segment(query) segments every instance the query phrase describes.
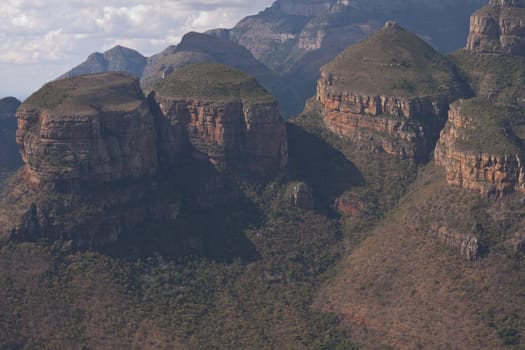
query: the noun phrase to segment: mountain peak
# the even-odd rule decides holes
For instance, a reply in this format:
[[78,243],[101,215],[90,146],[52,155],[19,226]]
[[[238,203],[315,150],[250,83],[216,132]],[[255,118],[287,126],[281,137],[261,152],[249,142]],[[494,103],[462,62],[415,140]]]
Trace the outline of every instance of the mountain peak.
[[61,76],[58,79],[70,78],[86,74],[102,73],[110,71],[124,71],[136,77],[141,77],[147,62],[147,59],[137,51],[120,45],[117,45],[103,53],[96,52],[89,55],[87,60]]
[[401,30],[405,31],[405,29],[399,25],[396,21],[392,20],[390,20],[386,22],[383,28],[384,29],[388,29]]

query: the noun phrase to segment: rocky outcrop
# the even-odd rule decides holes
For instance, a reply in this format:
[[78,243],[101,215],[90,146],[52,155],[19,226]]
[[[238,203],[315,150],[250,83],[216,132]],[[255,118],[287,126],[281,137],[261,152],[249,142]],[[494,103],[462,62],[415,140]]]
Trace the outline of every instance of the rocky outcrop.
[[471,261],[476,260],[479,256],[479,243],[477,238],[473,235],[469,235],[453,232],[448,228],[444,226],[437,228],[437,237],[440,241],[446,245],[459,251],[460,255]]
[[0,99],[0,172],[5,171],[12,171],[22,165],[22,161],[16,142],[16,134],[17,124],[15,112],[22,102],[13,97],[8,97],[6,98]]
[[75,67],[58,78],[59,79],[63,79],[70,78],[86,74],[103,73],[105,72],[118,71],[126,72],[136,77],[141,77],[145,68],[147,61],[146,57],[134,50],[124,47],[118,45],[103,53],[94,53],[89,56],[86,61]]
[[71,241],[77,247],[93,247],[116,241],[122,236],[130,234],[149,221],[170,222],[177,216],[180,206],[180,199],[176,193],[167,194],[169,187],[154,178],[157,168],[156,134],[153,115],[136,79],[126,73],[104,73],[57,81],[48,84],[28,98],[17,110],[18,125],[17,140],[25,165],[23,169],[7,183],[0,205],[0,237],[24,240],[58,240]]
[[498,116],[505,114],[505,107],[492,106],[486,101],[476,99],[472,100],[461,100],[452,105],[449,115],[449,119],[446,128],[442,131],[441,136],[434,153],[436,163],[441,165],[445,168],[448,183],[463,188],[478,191],[484,196],[499,198],[515,192],[525,192],[524,171],[522,160],[522,154],[519,145],[514,144],[516,140],[512,130],[503,127],[504,122],[498,123]]
[[116,72],[88,75],[51,82],[29,97],[17,110],[18,130],[16,139],[25,165],[7,184],[0,201],[0,237],[24,240],[54,240],[71,241],[76,247],[94,247],[104,245],[137,233],[147,234],[149,228],[174,224],[182,205],[189,207],[210,207],[238,199],[241,193],[228,176],[234,170],[239,177],[248,174],[268,174],[280,170],[287,162],[286,130],[275,99],[252,78],[230,67],[207,63],[180,69],[164,80],[148,98],[144,96],[137,79],[126,73]]
[[314,207],[314,200],[313,193],[311,189],[305,182],[294,183],[294,184],[290,185],[287,191],[287,197],[290,204],[294,207],[307,210],[312,210]]
[[403,29],[394,22],[388,22],[383,29],[365,41],[346,50],[333,61],[321,69],[321,76],[317,85],[317,100],[324,106],[323,117],[324,123],[331,131],[352,141],[357,147],[374,151],[382,151],[402,159],[412,159],[420,162],[426,160],[446,120],[449,102],[462,93],[461,83],[457,79],[450,64],[436,52],[419,38]]
[[18,123],[17,140],[22,157],[26,165],[24,172],[26,180],[33,188],[63,186],[84,182],[105,182],[154,175],[157,165],[156,136],[153,115],[136,79],[124,73],[109,73],[82,77],[49,83],[33,95],[19,108],[17,113]]
[[176,128],[181,127],[191,145],[195,157],[207,160],[220,170],[241,170],[251,172],[272,172],[285,166],[287,162],[287,147],[285,125],[279,113],[278,104],[268,92],[258,85],[255,80],[232,68],[217,64],[196,64],[176,71],[160,83],[155,89],[155,96],[163,114],[172,126]]
[[525,2],[521,0],[491,0],[487,6],[477,11],[471,16],[470,23],[470,31],[467,43],[467,50],[479,53],[495,53],[500,54],[525,56]]

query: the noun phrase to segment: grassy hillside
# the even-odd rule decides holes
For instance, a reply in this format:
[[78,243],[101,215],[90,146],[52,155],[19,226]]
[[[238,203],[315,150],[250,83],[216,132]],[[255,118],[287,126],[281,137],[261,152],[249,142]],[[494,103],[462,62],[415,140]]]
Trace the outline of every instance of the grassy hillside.
[[358,44],[351,46],[340,54],[322,69],[333,76],[333,83],[331,87],[335,91],[354,91],[376,95],[399,96],[408,97],[443,94],[447,95],[451,94],[456,95],[464,89],[452,63],[415,34],[409,32],[393,23],[388,23],[385,27]]
[[[344,317],[353,333],[353,341],[365,348],[375,349],[381,343],[384,349],[521,349],[525,330],[525,320],[523,314],[525,278],[523,272],[523,254],[515,252],[512,241],[522,235],[522,222],[525,212],[518,197],[499,202],[481,198],[476,194],[446,186],[443,170],[431,163],[420,172],[417,180],[393,211],[373,230],[373,234],[343,260],[336,278],[327,283],[317,300],[319,309],[338,313]],[[452,232],[475,235],[479,238],[483,253],[479,260],[470,262],[459,256],[456,249],[449,248],[436,238],[435,233],[438,227],[445,227]]]

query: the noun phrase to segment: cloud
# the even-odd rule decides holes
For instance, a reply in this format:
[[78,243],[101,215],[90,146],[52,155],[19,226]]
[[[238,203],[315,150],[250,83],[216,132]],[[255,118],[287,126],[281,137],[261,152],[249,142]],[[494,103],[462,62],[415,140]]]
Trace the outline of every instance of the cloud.
[[257,12],[270,4],[271,0],[238,1],[201,0],[197,1],[181,0],[162,0],[152,1],[124,0],[108,1],[94,0],[86,1],[80,0],[66,1],[48,0],[44,1],[34,0],[4,0],[0,6],[0,63],[17,63],[38,62],[42,60],[61,60],[65,57],[80,54],[84,55],[96,50],[102,50],[121,41],[137,44],[134,48],[147,54],[162,50],[162,45],[174,44],[171,40],[179,38],[185,33],[192,30],[201,31],[217,27],[231,27],[244,16]]
[[[25,74],[32,67],[45,67],[52,72],[65,66],[71,67],[81,62],[92,52],[106,50],[118,44],[130,47],[146,55],[151,55],[161,51],[169,45],[177,43],[184,34],[190,31],[202,31],[219,27],[231,27],[245,16],[254,14],[272,4],[271,0],[110,0],[3,0],[0,4],[0,72],[24,69],[23,75],[46,78],[49,74]],[[0,86],[0,93],[5,90],[6,86]]]

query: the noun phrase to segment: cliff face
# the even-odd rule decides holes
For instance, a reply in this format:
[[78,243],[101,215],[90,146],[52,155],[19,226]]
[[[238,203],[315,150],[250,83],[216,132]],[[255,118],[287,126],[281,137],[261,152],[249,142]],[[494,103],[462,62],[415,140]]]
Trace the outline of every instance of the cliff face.
[[525,16],[525,2],[521,0],[491,0],[487,6],[477,11],[471,16],[470,23],[470,31],[467,43],[467,50],[479,53],[496,53],[510,55],[525,55],[525,25],[522,20]]
[[25,174],[27,180],[33,187],[52,186],[77,182],[104,182],[154,175],[156,167],[156,137],[153,116],[136,80],[123,73],[85,76],[69,80],[52,82],[30,97],[17,111],[18,123],[17,141],[24,161],[26,163]]
[[425,161],[436,140],[446,120],[449,102],[461,95],[463,87],[456,77],[450,63],[420,39],[406,31],[393,22],[388,22],[382,30],[363,42],[347,49],[333,61],[321,69],[321,76],[317,85],[317,100],[324,106],[323,119],[326,126],[335,133],[349,139],[359,147],[376,151],[383,151],[396,157]]
[[[513,129],[505,126],[505,121],[499,118],[507,112],[503,106],[490,106],[488,102],[478,99],[472,100],[462,100],[452,105],[447,126],[443,131],[435,151],[435,161],[445,167],[448,183],[459,187],[479,191],[483,196],[501,197],[514,192],[525,192],[524,171],[522,160],[522,155],[519,138]],[[485,128],[485,133],[481,132],[481,128]],[[486,134],[487,130],[492,135]],[[488,117],[490,123],[486,122]]]
[[57,81],[48,84],[28,98],[17,111],[18,125],[17,140],[25,165],[22,171],[9,181],[2,196],[0,208],[0,237],[27,240],[40,239],[73,241],[76,246],[91,247],[115,241],[122,236],[129,234],[149,220],[170,221],[176,217],[179,209],[179,200],[176,194],[167,199],[153,177],[157,168],[156,134],[153,115],[136,79],[124,73],[105,73]]
[[21,102],[15,98],[11,97],[0,99],[0,171],[9,171],[14,170],[22,164],[22,161],[16,143],[16,135],[17,123],[15,114],[18,107],[20,106]]
[[252,78],[232,68],[215,64],[202,64],[180,69],[162,82],[148,98],[144,96],[137,79],[125,73],[117,72],[88,75],[51,82],[28,98],[17,110],[18,125],[17,140],[25,165],[23,169],[9,181],[0,201],[0,237],[27,240],[41,239],[71,241],[77,247],[101,246],[138,232],[148,235],[148,227],[174,225],[183,202],[190,207],[209,207],[239,198],[239,191],[226,176],[230,170],[242,175],[249,173],[272,173],[284,167],[287,161],[287,142],[284,122],[280,116],[276,100]]
[[[228,67],[216,64],[197,64],[177,71],[163,81],[155,90],[155,95],[162,111],[172,127],[181,127],[190,142],[195,156],[208,160],[220,170],[246,170],[250,172],[267,171],[274,171],[283,167],[287,161],[287,147],[285,126],[275,100],[251,78]],[[206,76],[212,84],[201,84]]]

